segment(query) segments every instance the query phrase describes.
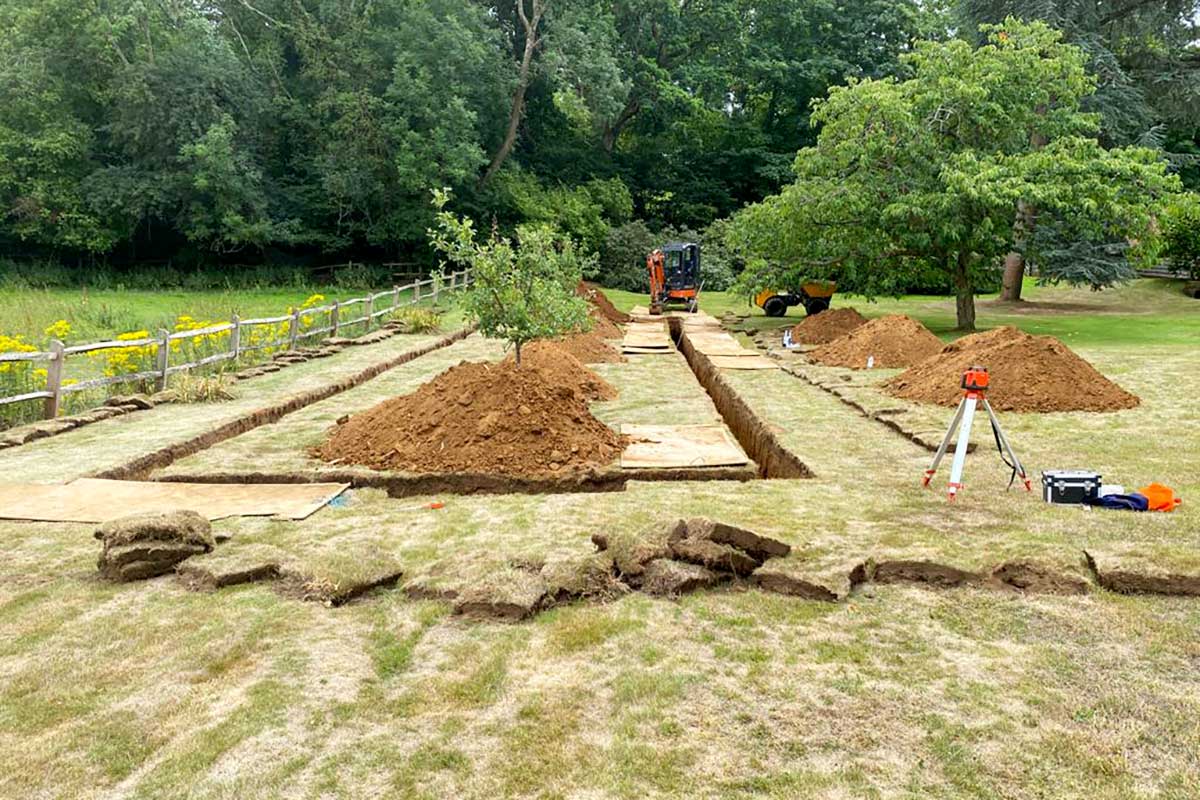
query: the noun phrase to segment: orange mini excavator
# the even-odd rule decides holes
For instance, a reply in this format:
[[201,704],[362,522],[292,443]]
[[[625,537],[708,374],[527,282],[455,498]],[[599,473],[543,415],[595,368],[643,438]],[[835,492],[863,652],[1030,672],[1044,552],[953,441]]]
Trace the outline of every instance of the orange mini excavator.
[[685,306],[688,312],[695,313],[698,309],[698,297],[701,288],[700,277],[700,246],[696,243],[675,242],[667,244],[651,253],[647,258],[647,266],[649,274],[650,296],[649,310],[651,314],[661,314],[666,306],[672,304]]

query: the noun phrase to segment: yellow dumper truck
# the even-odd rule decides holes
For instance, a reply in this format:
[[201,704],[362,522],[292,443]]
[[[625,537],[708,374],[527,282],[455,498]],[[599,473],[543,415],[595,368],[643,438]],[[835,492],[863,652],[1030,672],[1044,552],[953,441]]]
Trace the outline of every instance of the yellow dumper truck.
[[769,289],[758,293],[753,299],[754,304],[761,308],[767,316],[780,317],[786,314],[789,307],[797,305],[803,305],[808,315],[819,313],[829,308],[831,299],[836,289],[836,284],[832,282],[810,282],[804,284],[797,290],[783,290]]

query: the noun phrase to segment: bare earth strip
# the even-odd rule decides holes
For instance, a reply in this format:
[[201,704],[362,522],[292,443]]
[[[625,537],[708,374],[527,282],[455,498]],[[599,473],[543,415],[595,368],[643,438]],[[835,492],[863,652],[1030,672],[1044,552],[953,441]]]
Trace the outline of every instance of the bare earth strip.
[[442,335],[398,335],[371,346],[347,348],[334,356],[298,364],[268,375],[237,383],[234,390],[237,400],[213,404],[167,404],[153,409],[100,422],[16,448],[0,451],[0,472],[27,481],[60,482],[114,468],[174,443],[180,442],[290,397],[313,391],[351,377],[372,366],[436,342]]

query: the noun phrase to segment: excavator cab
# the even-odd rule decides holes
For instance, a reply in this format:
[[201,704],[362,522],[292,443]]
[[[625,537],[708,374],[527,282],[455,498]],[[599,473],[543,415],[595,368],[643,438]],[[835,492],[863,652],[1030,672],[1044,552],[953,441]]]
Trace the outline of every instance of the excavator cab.
[[698,297],[700,290],[700,247],[698,243],[676,242],[667,244],[649,254],[647,261],[650,289],[650,302],[649,309],[651,314],[661,314],[665,307],[672,304],[684,306],[689,312],[694,313],[698,310]]

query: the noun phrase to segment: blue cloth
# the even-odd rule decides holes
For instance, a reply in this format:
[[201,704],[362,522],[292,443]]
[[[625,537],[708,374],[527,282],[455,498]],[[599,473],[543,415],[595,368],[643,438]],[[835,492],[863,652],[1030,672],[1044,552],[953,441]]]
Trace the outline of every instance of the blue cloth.
[[1139,511],[1148,511],[1149,503],[1147,496],[1137,493],[1125,494],[1127,495],[1112,494],[1096,498],[1089,501],[1091,505],[1109,509]]

